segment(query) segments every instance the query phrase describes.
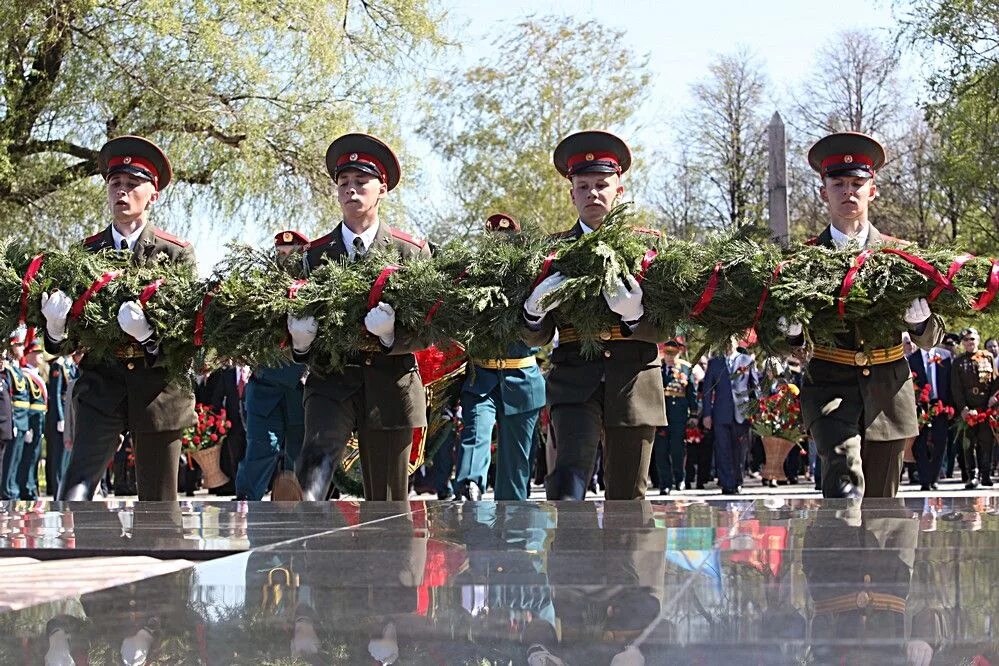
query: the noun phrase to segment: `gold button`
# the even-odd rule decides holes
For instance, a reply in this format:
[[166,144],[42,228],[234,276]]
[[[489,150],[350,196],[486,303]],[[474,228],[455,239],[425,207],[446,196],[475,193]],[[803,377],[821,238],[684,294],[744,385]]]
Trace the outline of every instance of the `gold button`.
[[611,339],[612,335],[611,331],[608,329],[602,329],[599,334],[599,338],[603,341],[607,341]]
[[862,375],[866,377],[869,376],[870,376],[871,372],[870,369],[866,368],[865,367],[862,371]]
[[855,361],[856,365],[861,366],[865,366],[869,364],[869,359],[866,353],[862,351],[858,351],[855,355]]
[[128,370],[133,370],[135,369],[135,365],[133,362],[129,362],[126,367],[127,367]]
[[863,609],[868,607],[871,602],[871,597],[866,591],[862,591],[857,594],[856,601],[856,605],[858,609]]
[[605,358],[610,358],[612,355],[611,351],[607,350],[605,350],[604,353]]
[[372,364],[372,359],[370,358],[366,358],[365,361],[365,365],[367,366],[371,366]]

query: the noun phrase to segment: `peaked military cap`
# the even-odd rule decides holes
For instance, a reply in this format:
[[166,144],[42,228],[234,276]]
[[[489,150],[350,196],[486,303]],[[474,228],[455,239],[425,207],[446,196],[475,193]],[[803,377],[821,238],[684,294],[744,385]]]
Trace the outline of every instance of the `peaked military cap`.
[[842,132],[828,135],[817,141],[808,152],[808,160],[811,167],[822,176],[849,176],[872,177],[883,166],[886,160],[885,150],[877,140],[865,134],[857,132]]
[[340,172],[349,169],[355,169],[377,177],[386,184],[390,192],[400,181],[401,168],[397,158],[389,146],[376,137],[359,133],[351,133],[339,137],[330,144],[326,153],[326,168],[335,181]]
[[521,232],[521,224],[511,216],[505,213],[495,213],[487,218],[486,226],[488,230],[494,231],[517,232]]
[[553,158],[554,164],[559,173],[566,177],[584,173],[612,173],[623,174],[631,167],[631,153],[626,143],[618,137],[608,132],[599,130],[588,130],[572,134],[564,138],[555,149]]
[[306,245],[310,241],[301,233],[294,230],[286,230],[276,234],[274,239],[275,247],[298,245]]
[[126,173],[148,180],[153,183],[158,192],[164,190],[172,179],[172,167],[166,155],[157,145],[146,139],[138,136],[127,135],[111,139],[101,148],[98,155],[98,164],[101,174],[106,180],[115,173]]

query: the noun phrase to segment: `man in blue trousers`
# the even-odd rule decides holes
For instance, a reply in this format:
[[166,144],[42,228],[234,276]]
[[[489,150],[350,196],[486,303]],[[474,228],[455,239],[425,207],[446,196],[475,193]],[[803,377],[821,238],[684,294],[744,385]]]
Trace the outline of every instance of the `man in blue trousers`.
[[737,351],[734,339],[726,343],[723,354],[713,356],[709,361],[703,383],[703,420],[705,428],[713,431],[714,441],[715,465],[723,495],[740,494],[745,460],[749,445],[750,425],[745,412],[759,385],[759,378],[754,359],[748,355]]
[[[257,501],[262,499],[275,472],[279,458],[283,457],[283,474],[292,475],[304,440],[304,409],[303,402],[305,365],[296,362],[280,367],[262,367],[254,369],[242,390],[237,381],[237,389],[242,391],[245,414],[246,448],[244,457],[239,463],[236,478],[236,498]],[[287,256],[303,250],[309,240],[298,231],[282,231],[275,236],[275,247],[279,255]]]
[[[545,384],[535,356],[538,349],[518,341],[510,344],[505,359],[474,359],[461,394],[463,426],[455,486],[460,498],[478,500],[484,488],[491,459],[490,449],[494,424],[499,426],[495,488],[495,500],[526,500],[529,494],[530,456],[534,432],[540,411],[545,403]],[[496,213],[487,219],[487,230],[496,233],[517,234],[520,230],[520,224],[508,215]]]

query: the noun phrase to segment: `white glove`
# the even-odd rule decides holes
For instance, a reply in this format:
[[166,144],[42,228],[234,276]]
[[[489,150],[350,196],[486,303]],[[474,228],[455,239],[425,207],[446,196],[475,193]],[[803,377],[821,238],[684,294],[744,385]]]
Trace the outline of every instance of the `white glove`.
[[64,428],[65,424],[64,420],[58,420],[56,426],[57,432],[62,433],[64,432]]
[[373,335],[379,338],[384,346],[390,347],[394,344],[395,338],[395,312],[391,305],[380,301],[375,307],[370,310],[365,317],[364,322],[365,328]]
[[117,317],[120,328],[127,334],[140,343],[145,343],[152,337],[154,332],[146,318],[141,305],[134,301],[126,301],[120,306]]
[[41,311],[46,320],[46,328],[49,338],[56,342],[64,340],[67,336],[67,318],[73,303],[71,298],[59,290],[55,290],[50,293],[41,293]]
[[33,438],[34,432],[30,427],[25,433],[24,438],[24,443],[29,444],[33,442]]
[[625,282],[616,281],[614,291],[602,290],[603,296],[611,311],[619,315],[624,322],[635,322],[644,315],[644,307],[642,303],[643,291],[635,276],[628,275]]
[[48,650],[45,656],[45,666],[75,666],[75,662],[71,655],[69,644],[70,636],[62,629],[56,629],[48,638]]
[[307,316],[303,318],[296,318],[289,314],[287,322],[288,331],[292,339],[292,346],[295,352],[303,353],[309,350],[317,335],[318,329],[318,325],[315,318],[311,316]]
[[294,636],[291,642],[291,655],[296,657],[301,656],[314,655],[318,654],[320,646],[320,642],[316,633],[313,622],[307,619],[300,619],[295,622],[294,632]]
[[368,652],[375,660],[384,665],[392,664],[396,662],[399,656],[395,625],[390,623],[384,628],[382,639],[373,639],[369,641],[368,648]]
[[534,320],[540,320],[550,312],[560,305],[559,301],[554,302],[542,307],[540,303],[546,295],[553,291],[567,280],[560,272],[555,272],[540,282],[534,289],[525,302],[523,308],[528,317]]
[[628,646],[625,650],[615,655],[610,662],[611,666],[645,666],[645,661],[644,657],[637,647],[633,646]]
[[919,298],[912,301],[904,316],[904,321],[911,326],[917,326],[928,320],[932,314],[929,304],[925,298]]
[[799,336],[803,333],[803,325],[798,320],[788,320],[784,317],[779,317],[777,324],[778,329],[787,337],[795,338]]
[[141,666],[146,663],[152,641],[152,635],[147,629],[143,628],[138,631],[135,635],[125,638],[121,645],[120,654],[125,666]]
[[927,642],[920,640],[915,640],[906,642],[906,663],[912,666],[929,666],[933,657],[933,649]]

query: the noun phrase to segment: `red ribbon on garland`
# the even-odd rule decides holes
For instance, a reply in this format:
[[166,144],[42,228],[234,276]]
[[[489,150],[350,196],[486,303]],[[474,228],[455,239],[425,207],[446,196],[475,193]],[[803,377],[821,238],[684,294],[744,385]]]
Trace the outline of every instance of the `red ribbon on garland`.
[[[425,318],[425,325],[430,325],[432,319],[443,303],[443,298],[439,298],[433,305],[428,312]],[[461,283],[468,273],[468,268],[465,268],[457,277],[454,284],[457,285]]]
[[551,252],[544,261],[539,275],[532,285],[532,291],[545,279],[547,278],[551,270],[552,265],[558,252]]
[[114,279],[121,275],[123,271],[110,271],[105,273],[92,283],[84,292],[73,304],[69,313],[69,317],[75,320],[79,318],[82,314],[86,304],[90,301],[95,294],[101,290]]
[[896,248],[888,248],[881,250],[884,253],[896,255],[902,258],[908,262],[919,272],[929,279],[936,283],[938,288],[953,290],[954,288],[949,279],[944,277],[935,267],[923,259]]
[[989,277],[987,288],[972,305],[972,309],[976,311],[982,311],[991,304],[999,290],[999,261],[992,259],[992,266]]
[[[953,279],[966,263],[972,259],[974,255],[968,254],[964,254],[957,257],[948,269],[946,277],[949,284]],[[928,296],[928,301],[931,303],[936,300],[946,287],[940,283]],[[953,285],[951,284],[951,289],[954,289]]]
[[637,282],[641,285],[644,281],[646,272],[656,258],[658,254],[657,250],[653,249],[649,249],[645,254],[642,260],[640,270],[636,278]]
[[388,279],[391,275],[402,267],[394,264],[384,267],[372,286],[368,299],[368,306],[369,310],[377,306],[380,300]]
[[699,299],[691,311],[689,318],[697,317],[704,312],[711,302],[718,288],[719,276],[720,270],[722,266],[722,261],[716,263],[711,275]]
[[44,258],[44,254],[40,253],[31,260],[22,279],[22,289],[20,305],[19,323],[24,324],[26,320],[27,310],[27,301],[31,284],[43,264]]
[[138,301],[140,305],[145,306],[151,298],[158,290],[161,285],[165,282],[165,278],[160,278],[147,285],[140,294]]
[[845,316],[846,299],[856,279],[857,273],[866,261],[875,252],[872,250],[864,250],[855,257],[853,264],[844,277],[842,284],[839,298],[838,311],[841,318]]
[[307,284],[307,280],[303,279],[299,279],[294,281],[288,289],[287,298],[290,299],[295,299],[299,290],[306,284]]
[[764,287],[752,325],[749,330],[755,332],[758,325],[761,319],[764,306],[769,294],[769,289],[776,281],[783,268],[791,261],[789,260],[784,260],[777,265],[772,273],[771,280]]
[[196,314],[195,321],[193,341],[195,347],[201,347],[203,344],[203,338],[205,322],[205,311],[212,301],[215,295],[222,285],[217,284],[204,295],[202,302]]

